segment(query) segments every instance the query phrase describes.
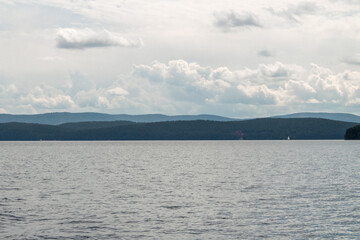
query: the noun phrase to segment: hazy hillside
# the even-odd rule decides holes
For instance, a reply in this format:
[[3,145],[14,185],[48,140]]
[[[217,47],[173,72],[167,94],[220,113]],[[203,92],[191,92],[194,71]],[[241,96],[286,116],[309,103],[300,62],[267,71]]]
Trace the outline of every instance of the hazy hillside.
[[[242,119],[236,119],[213,115],[208,115],[204,114],[200,115],[179,115],[171,116],[159,114],[127,115],[129,114],[115,114],[93,113],[89,112],[85,113],[79,113],[57,112],[55,113],[51,113],[27,115],[0,114],[0,123],[18,122],[29,123],[37,123],[42,124],[57,125],[65,123],[85,122],[128,121],[142,123],[173,121],[191,121],[198,120],[221,121],[239,121]],[[320,118],[340,121],[360,123],[360,116],[342,113],[295,113],[293,114],[270,117],[273,118]]]
[[234,140],[238,139],[251,140],[261,139],[262,140],[276,140],[287,139],[288,135],[292,139],[343,139],[346,129],[356,125],[356,123],[343,122],[330,120],[310,118],[304,119],[283,119],[265,118],[252,120],[240,121],[222,122],[198,120],[194,121],[175,121],[148,123],[118,122],[93,122],[66,124],[56,126],[48,125],[21,123],[6,123],[0,124],[0,140],[104,140]]
[[353,122],[360,123],[360,116],[354,115],[355,114],[341,113],[319,113],[306,112],[302,113],[297,113],[285,115],[275,116],[272,117],[275,118],[320,118],[334,120],[348,122]]
[[159,122],[168,121],[191,120],[201,120],[224,121],[232,121],[236,119],[234,119],[213,115],[184,115],[170,116],[158,114],[133,115],[121,114],[116,115],[99,113],[73,113],[64,112],[60,113],[51,113],[28,115],[20,115],[4,114],[0,114],[0,123],[16,122],[33,123],[56,125],[64,123],[80,122],[99,121],[121,121],[144,122]]

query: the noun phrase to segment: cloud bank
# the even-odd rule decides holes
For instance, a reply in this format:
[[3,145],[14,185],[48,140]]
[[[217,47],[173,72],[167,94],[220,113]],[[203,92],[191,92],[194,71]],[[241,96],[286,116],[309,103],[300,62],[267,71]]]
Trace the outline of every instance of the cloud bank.
[[136,66],[134,70],[134,74],[146,79],[151,82],[159,84],[170,91],[172,96],[178,100],[187,101],[194,101],[206,103],[235,104],[244,104],[257,106],[262,105],[274,105],[315,104],[333,104],[350,105],[359,102],[360,88],[357,83],[357,79],[360,75],[359,72],[346,72],[338,74],[334,74],[328,69],[312,64],[308,71],[301,66],[295,65],[283,64],[279,62],[272,64],[262,64],[256,69],[245,69],[232,71],[225,67],[215,68],[203,67],[195,63],[188,63],[182,60],[171,61],[167,64],[155,62],[151,65],[144,65]]
[[115,47],[138,48],[144,45],[140,39],[136,41],[127,39],[118,35],[107,30],[97,31],[87,28],[82,29],[66,28],[60,28],[57,32],[57,47],[67,49],[81,49],[103,47]]
[[303,111],[310,110],[325,111],[331,109],[356,108],[360,107],[360,87],[358,83],[360,76],[360,72],[354,71],[346,71],[339,73],[334,73],[330,70],[312,63],[308,69],[298,65],[277,62],[270,64],[261,64],[256,68],[251,69],[247,68],[232,71],[226,67],[214,68],[182,60],[173,60],[166,63],[156,61],[149,65],[135,65],[131,74],[114,82],[108,86],[100,87],[93,86],[87,89],[75,88],[76,84],[70,84],[62,90],[48,85],[35,86],[29,91],[21,90],[19,86],[11,85],[0,87],[1,99],[4,103],[2,112],[16,105],[22,109],[27,108],[38,111],[50,110],[85,111],[85,110],[135,113],[160,112],[169,114],[210,113],[216,113],[231,116],[259,116],[260,113],[266,116],[278,113],[278,109],[282,109],[284,113],[291,111]]

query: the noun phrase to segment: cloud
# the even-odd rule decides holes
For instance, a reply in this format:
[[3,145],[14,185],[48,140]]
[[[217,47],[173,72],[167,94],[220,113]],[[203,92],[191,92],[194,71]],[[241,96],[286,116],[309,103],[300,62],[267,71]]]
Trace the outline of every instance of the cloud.
[[0,92],[2,95],[6,95],[13,96],[17,94],[18,93],[18,89],[15,84],[11,84],[7,86],[1,86],[0,84]]
[[329,0],[332,2],[344,2],[350,4],[360,4],[360,0]]
[[232,29],[237,28],[246,28],[257,27],[261,28],[262,27],[258,20],[256,16],[251,13],[238,13],[234,11],[231,11],[227,12],[216,12],[214,13],[215,21],[215,26],[216,26],[224,30]]
[[273,54],[267,50],[261,50],[259,51],[258,52],[258,56],[265,57],[273,57]]
[[300,21],[300,17],[306,15],[314,15],[318,14],[321,8],[315,3],[314,2],[310,2],[304,1],[306,2],[301,2],[295,5],[290,5],[285,9],[277,11],[272,8],[267,9],[273,14],[283,18],[291,22],[294,22],[299,23]]
[[[278,62],[270,64],[261,64],[254,68],[245,68],[232,70],[225,66],[217,67],[203,66],[197,63],[183,60],[172,60],[164,63],[157,61],[147,65],[135,65],[132,72],[116,80],[116,81],[100,87],[95,84],[88,84],[88,88],[78,87],[75,83],[79,81],[79,77],[70,78],[71,83],[60,89],[49,84],[51,83],[34,86],[30,89],[14,84],[0,85],[0,97],[3,112],[22,112],[26,111],[37,112],[60,110],[69,111],[95,111],[119,113],[119,112],[136,114],[145,113],[186,114],[212,113],[233,116],[247,111],[246,116],[262,116],[278,113],[281,108],[282,112],[291,111],[334,111],[338,109],[351,108],[356,110],[360,105],[360,87],[358,83],[360,76],[360,72],[354,71],[344,71],[336,74],[329,69],[313,64],[307,68],[297,65]],[[82,82],[86,82],[86,76],[81,76]]]
[[41,57],[40,60],[46,62],[58,62],[63,60],[61,57],[57,56],[44,56],[46,57]]
[[73,98],[76,103],[80,107],[88,107],[97,108],[110,109],[123,108],[128,105],[132,102],[126,97],[129,95],[129,92],[121,87],[116,83],[115,83],[110,86],[103,88],[94,88],[87,90],[79,90]]
[[360,65],[360,54],[355,54],[355,55],[347,57],[343,59],[343,62],[351,65]]
[[146,79],[152,83],[161,85],[170,97],[171,96],[174,100],[183,101],[192,101],[196,103],[230,103],[234,104],[238,103],[255,105],[260,104],[276,104],[278,98],[275,91],[269,88],[264,83],[264,79],[261,84],[256,84],[255,78],[275,78],[292,74],[281,68],[281,66],[273,68],[272,67],[266,68],[262,65],[258,70],[252,71],[247,69],[240,71],[232,71],[225,67],[214,68],[201,66],[196,63],[189,63],[183,60],[173,60],[166,64],[154,61],[152,65],[143,65],[135,66],[133,74]]
[[324,105],[343,106],[355,104],[360,94],[360,88],[357,83],[360,72],[352,72],[346,71],[335,75],[330,69],[320,67],[314,64],[307,70],[300,66],[296,65],[283,64],[279,62],[272,64],[261,64],[257,69],[244,69],[232,71],[225,67],[215,68],[201,66],[196,63],[189,63],[183,60],[173,60],[166,64],[154,61],[152,65],[139,65],[134,67],[133,75],[147,80],[162,89],[163,93],[169,96],[175,101],[189,101],[195,104],[213,104],[228,105],[239,104],[257,106],[292,106],[297,104],[309,106],[315,104],[318,106]]
[[97,31],[87,28],[82,29],[68,28],[60,28],[57,32],[57,47],[67,49],[81,49],[103,47],[116,47],[137,48],[143,46],[142,40],[140,39],[136,41],[127,39],[118,35],[107,30]]
[[107,90],[108,93],[114,95],[121,96],[125,96],[129,94],[127,91],[120,87],[113,87],[115,88],[111,88]]
[[41,86],[37,86],[30,90],[28,94],[23,94],[20,98],[20,103],[25,104],[30,104],[32,107],[40,109],[66,109],[71,108],[75,106],[75,104],[72,99],[71,96],[67,95],[62,91],[50,86],[45,85]]

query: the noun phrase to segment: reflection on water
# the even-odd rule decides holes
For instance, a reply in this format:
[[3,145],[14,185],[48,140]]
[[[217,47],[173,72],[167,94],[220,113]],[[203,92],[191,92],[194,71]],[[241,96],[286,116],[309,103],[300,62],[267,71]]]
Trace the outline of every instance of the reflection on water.
[[134,238],[155,239],[234,239],[267,237],[274,238],[360,238],[360,153],[359,142],[331,141],[199,141],[165,142],[0,142],[0,239],[130,239]]

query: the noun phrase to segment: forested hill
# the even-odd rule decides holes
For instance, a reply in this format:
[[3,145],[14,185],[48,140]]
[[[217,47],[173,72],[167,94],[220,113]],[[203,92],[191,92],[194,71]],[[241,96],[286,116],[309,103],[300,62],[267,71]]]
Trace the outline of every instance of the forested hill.
[[285,115],[273,116],[273,118],[319,118],[332,120],[348,122],[353,122],[360,123],[360,116],[352,114],[346,113],[328,113],[322,112],[318,113],[314,112],[304,112],[302,113],[297,113]]
[[348,129],[347,130],[344,137],[347,140],[360,140],[360,125],[359,125],[352,127]]
[[191,121],[177,121],[146,123],[137,123],[124,121],[69,123],[55,126],[50,125],[23,123],[4,123],[0,124],[0,140],[234,140],[238,139],[251,140],[276,140],[287,139],[289,135],[291,139],[343,139],[346,129],[356,125],[356,123],[343,122],[330,120],[309,118],[301,119],[284,119],[265,118],[251,120],[226,122],[208,121],[201,120]]

